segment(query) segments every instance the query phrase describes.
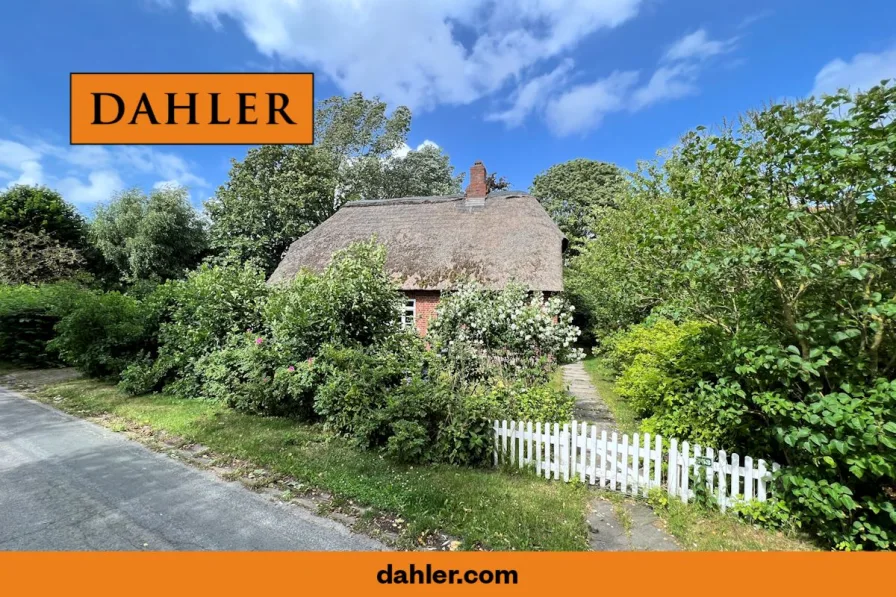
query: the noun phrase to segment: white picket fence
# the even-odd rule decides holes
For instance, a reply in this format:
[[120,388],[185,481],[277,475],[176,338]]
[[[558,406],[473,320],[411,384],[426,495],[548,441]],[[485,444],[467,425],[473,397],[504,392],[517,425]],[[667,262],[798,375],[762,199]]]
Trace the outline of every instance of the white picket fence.
[[494,421],[495,440],[494,449],[495,466],[501,461],[516,465],[520,468],[532,467],[539,476],[567,481],[578,477],[582,482],[631,495],[647,495],[650,489],[665,487],[669,495],[686,502],[696,497],[691,475],[705,477],[705,487],[724,511],[738,500],[768,500],[770,475],[780,467],[776,464],[769,465],[763,460],[745,456],[742,465],[739,454],[727,455],[724,450],[716,450],[670,439],[667,447],[662,437],[635,433],[631,438],[626,434],[598,432],[596,426],[574,421],[570,424]]

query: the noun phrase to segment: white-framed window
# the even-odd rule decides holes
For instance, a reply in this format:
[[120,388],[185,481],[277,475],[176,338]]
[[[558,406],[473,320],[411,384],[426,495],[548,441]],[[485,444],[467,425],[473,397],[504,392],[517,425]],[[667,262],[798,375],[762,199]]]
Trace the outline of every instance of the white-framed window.
[[399,320],[401,328],[416,328],[416,300],[412,298],[407,298],[402,306]]

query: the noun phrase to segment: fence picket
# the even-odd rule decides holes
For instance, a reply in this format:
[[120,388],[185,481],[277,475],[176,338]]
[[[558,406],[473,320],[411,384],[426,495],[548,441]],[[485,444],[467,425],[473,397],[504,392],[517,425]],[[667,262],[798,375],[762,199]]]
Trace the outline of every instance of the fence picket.
[[629,457],[629,438],[627,434],[623,434],[622,439],[622,451],[621,449],[622,458],[620,470],[621,474],[621,492],[626,494],[628,487],[628,483],[629,469],[628,465]]
[[612,457],[608,456],[608,460],[610,467],[610,481],[609,488],[614,491],[617,489],[618,469],[618,434],[614,431],[611,436],[610,444],[608,446],[608,451],[612,451]]
[[653,455],[654,478],[654,485],[658,490],[661,486],[662,468],[663,457],[662,459],[662,449],[663,445],[661,436],[657,435],[655,438],[655,451]]
[[686,441],[682,443],[680,475],[681,477],[681,492],[680,497],[683,502],[687,503],[690,498],[689,482],[690,472],[690,464],[689,460],[690,454],[690,448],[689,443]]
[[744,497],[747,502],[753,498],[753,464],[752,457],[746,456],[744,460]]
[[639,491],[639,467],[640,445],[640,434],[634,433],[632,440],[632,448],[633,474],[631,486],[632,494],[636,496]]
[[607,454],[608,446],[607,431],[602,429],[601,433],[600,458],[599,487],[603,488],[607,486],[608,473],[607,468]]
[[597,464],[596,459],[598,446],[597,433],[597,429],[596,425],[591,425],[591,434],[589,446],[590,446],[590,484],[596,484],[597,476]]
[[767,472],[765,459],[758,459],[758,476],[757,499],[762,502],[766,501],[766,480]]
[[706,468],[706,476],[708,493],[711,497],[714,493],[714,481],[715,471],[717,467],[717,463],[715,461],[715,454],[713,448],[707,447],[705,450],[705,455],[710,463]]
[[579,469],[580,481],[584,483],[586,482],[587,465],[586,462],[588,442],[587,433],[587,423],[582,422],[581,425],[577,443],[580,450],[579,457]]
[[680,484],[678,468],[678,442],[676,438],[671,438],[670,443],[669,460],[667,486],[668,488],[668,494],[670,497],[679,495],[680,494],[679,490]]
[[736,499],[741,494],[740,489],[740,459],[738,453],[732,453],[731,458],[731,482],[730,497],[732,500]]
[[561,449],[561,435],[559,423],[554,423],[554,435],[552,439],[553,461],[552,459],[553,479],[560,479],[560,473],[561,461],[560,457]]
[[726,473],[728,468],[726,454],[725,450],[719,450],[717,460],[719,478],[718,479],[717,502],[723,512],[726,511],[727,507],[726,491],[727,485]]

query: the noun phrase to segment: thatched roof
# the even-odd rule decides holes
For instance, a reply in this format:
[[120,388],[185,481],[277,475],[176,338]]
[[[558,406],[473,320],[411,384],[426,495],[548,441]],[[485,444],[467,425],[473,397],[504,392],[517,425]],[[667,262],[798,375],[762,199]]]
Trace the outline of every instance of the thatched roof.
[[490,193],[485,199],[467,199],[462,195],[442,197],[425,197],[350,202],[312,231],[294,242],[271,277],[269,284],[291,279],[303,268],[321,272],[326,266],[335,252],[356,241],[368,240],[373,235],[387,247],[387,269],[405,290],[445,290],[463,278],[473,278],[489,288],[500,288],[513,280],[537,291],[562,291],[562,254],[567,240],[535,198],[524,193],[503,191]]

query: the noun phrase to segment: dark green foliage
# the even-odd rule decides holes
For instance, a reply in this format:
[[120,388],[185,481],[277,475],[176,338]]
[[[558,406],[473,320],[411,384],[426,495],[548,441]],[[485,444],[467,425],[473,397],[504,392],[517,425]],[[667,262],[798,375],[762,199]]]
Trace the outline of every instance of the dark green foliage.
[[249,329],[262,333],[262,311],[267,293],[262,272],[250,266],[211,266],[204,264],[183,280],[171,281],[158,287],[146,300],[152,304],[158,327],[158,343],[157,356],[150,366],[146,360],[138,360],[122,374],[126,382],[123,387],[127,392],[140,393],[164,387],[166,391],[188,397],[201,396],[200,367],[203,359],[224,346],[230,334],[241,333]]
[[215,197],[206,203],[205,207],[211,221],[210,238],[211,247],[221,258],[238,262],[253,261],[268,274],[272,272],[290,244],[332,215],[339,206],[334,197],[337,181],[336,161],[328,154],[314,147],[292,146],[264,146],[250,149],[242,163],[233,159],[228,182],[218,189]]
[[46,346],[55,336],[54,327],[69,307],[69,302],[84,291],[78,286],[71,284],[59,284],[57,285],[31,286],[27,285],[13,286],[0,285],[0,360],[23,366],[35,367],[60,365],[60,360],[56,354]]
[[491,421],[502,413],[498,405],[478,395],[468,396],[454,389],[447,374],[442,371],[436,355],[426,350],[422,340],[410,334],[402,334],[384,345],[357,349],[326,347],[314,363],[330,371],[326,381],[318,390],[314,409],[335,432],[352,437],[361,447],[382,450],[390,457],[403,462],[447,462],[457,464],[482,464],[491,457],[493,431]]
[[34,284],[48,283],[74,278],[86,272],[101,277],[105,270],[102,258],[88,241],[86,223],[73,206],[65,201],[60,194],[46,187],[17,185],[0,193],[0,250],[3,254],[0,258],[0,282],[11,284],[27,283]]
[[45,234],[65,246],[77,249],[83,248],[85,241],[85,222],[72,205],[66,202],[59,193],[43,186],[34,186],[16,185],[0,193],[0,236],[22,231],[34,234]]
[[275,339],[286,347],[295,359],[303,359],[313,355],[317,348],[326,343],[345,345],[369,345],[397,332],[396,319],[402,299],[384,269],[386,254],[385,247],[372,240],[354,244],[336,253],[327,269],[320,275],[302,272],[292,281],[278,287],[271,295],[265,311],[265,318]]
[[546,210],[568,238],[573,253],[578,251],[582,243],[595,237],[595,218],[600,218],[600,208],[614,207],[624,186],[625,180],[623,171],[614,164],[585,159],[576,159],[556,165],[535,176],[529,192],[539,199]]
[[115,292],[104,293],[92,292],[83,292],[66,315],[60,319],[55,328],[56,336],[48,345],[51,350],[58,352],[64,362],[94,377],[116,377],[133,361],[150,349],[154,343],[152,331],[152,314],[144,304],[132,297]]

